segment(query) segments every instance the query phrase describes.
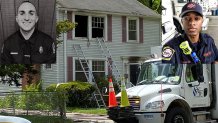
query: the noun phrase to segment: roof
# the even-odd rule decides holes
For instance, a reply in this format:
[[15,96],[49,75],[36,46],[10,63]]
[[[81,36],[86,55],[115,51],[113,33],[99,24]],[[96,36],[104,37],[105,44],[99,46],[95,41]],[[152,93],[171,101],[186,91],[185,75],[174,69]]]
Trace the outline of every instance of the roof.
[[114,13],[126,15],[144,16],[157,17],[161,17],[161,16],[149,8],[143,5],[136,0],[57,0],[60,6],[59,8],[76,10],[81,11],[81,10],[85,12],[99,12]]

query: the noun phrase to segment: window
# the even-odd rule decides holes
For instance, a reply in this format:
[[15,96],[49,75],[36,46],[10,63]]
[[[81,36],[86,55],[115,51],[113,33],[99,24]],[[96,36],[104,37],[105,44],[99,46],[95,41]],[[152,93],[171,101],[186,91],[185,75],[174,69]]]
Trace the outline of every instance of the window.
[[[89,60],[87,61],[91,70],[96,81],[99,77],[100,78],[104,77],[106,73],[104,72],[106,71],[105,68],[105,61],[103,60]],[[75,60],[75,80],[78,81],[87,82],[87,80],[85,76],[84,72],[78,60]],[[90,80],[92,80],[92,78],[91,74],[88,74],[89,81]],[[85,69],[87,66],[83,66],[87,73],[89,72],[88,69]]]
[[102,17],[92,17],[92,38],[100,37],[104,37],[104,18]]
[[77,22],[77,25],[75,29],[75,37],[88,37],[88,16],[76,15],[75,16],[75,22]]
[[186,72],[185,77],[186,75],[185,79],[186,77],[186,82],[188,83],[192,82],[197,81],[197,74],[196,69],[196,65],[188,64],[186,70]]
[[52,65],[50,64],[45,64],[45,69],[51,69],[52,67]]
[[[98,17],[87,15],[75,15],[75,21],[77,24],[76,28],[75,29],[75,37],[82,38],[89,38],[87,39],[95,38],[100,37],[98,38],[105,37],[105,17],[103,16],[98,16]],[[81,14],[83,13],[79,13],[77,14]]]
[[100,78],[105,76],[105,62],[103,61],[92,61],[92,68],[93,74],[95,78]]
[[137,40],[137,21],[135,20],[129,20],[128,22],[129,26],[128,24],[128,31],[129,29],[128,33],[129,31],[129,35],[128,39],[131,40]]
[[[77,59],[75,62],[75,71],[76,79],[74,80],[79,81],[87,82],[87,80],[84,73],[79,61]],[[87,70],[86,72],[88,72]],[[84,65],[84,67],[85,67],[85,66]]]

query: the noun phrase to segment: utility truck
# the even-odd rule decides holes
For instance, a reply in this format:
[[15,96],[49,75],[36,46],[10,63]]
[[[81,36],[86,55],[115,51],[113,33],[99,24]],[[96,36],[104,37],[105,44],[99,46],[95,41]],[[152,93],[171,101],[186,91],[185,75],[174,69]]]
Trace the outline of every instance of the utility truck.
[[[126,107],[122,107],[108,108],[108,113],[109,117],[118,123],[128,123],[126,122],[135,123],[207,123],[215,123],[218,118],[218,102],[217,98],[218,96],[216,90],[218,90],[218,84],[215,83],[218,82],[218,65],[204,64],[161,64],[161,58],[152,58],[147,60],[142,64],[141,69],[138,80],[137,85],[126,90],[130,104],[130,106]],[[179,5],[179,3],[172,3],[176,0],[164,0],[162,3],[162,45],[164,44],[180,32],[178,28],[176,32],[175,25],[178,27],[175,23],[175,18],[173,15],[173,9],[175,15],[175,5]],[[161,46],[150,49],[152,50],[150,52],[160,55],[161,50]],[[120,104],[121,97],[121,93],[120,93],[115,96]],[[183,4],[189,1],[179,0]]]
[[[218,96],[217,92],[218,86],[218,65],[214,64],[162,64],[160,59],[151,59],[146,61],[145,61],[141,68],[141,71],[139,76],[137,85],[126,90],[131,106],[131,111],[128,107],[128,110],[122,109],[122,111],[116,108],[116,112],[108,110],[109,117],[114,120],[121,123],[125,120],[128,121],[128,119],[136,119],[131,123],[215,123],[218,118]],[[122,94],[118,93],[116,97],[119,102]]]

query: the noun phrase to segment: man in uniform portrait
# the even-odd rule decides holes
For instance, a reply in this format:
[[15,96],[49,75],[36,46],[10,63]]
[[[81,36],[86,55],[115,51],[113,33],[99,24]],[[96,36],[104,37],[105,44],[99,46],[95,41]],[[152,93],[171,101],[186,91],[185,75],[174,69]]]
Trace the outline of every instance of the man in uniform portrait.
[[39,19],[35,6],[30,2],[28,1],[23,1],[18,8],[16,17],[16,21],[20,29],[10,36],[5,40],[1,50],[1,64],[36,64],[51,63],[55,63],[56,59],[56,48],[54,39],[52,38],[48,35],[40,31],[36,28],[36,25]]

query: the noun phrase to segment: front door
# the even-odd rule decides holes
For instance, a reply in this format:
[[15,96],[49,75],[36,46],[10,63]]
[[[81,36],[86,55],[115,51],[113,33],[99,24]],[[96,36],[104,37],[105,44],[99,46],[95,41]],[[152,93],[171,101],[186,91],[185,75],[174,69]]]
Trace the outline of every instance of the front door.
[[[197,65],[191,64],[187,64],[184,70],[186,71],[184,73],[183,71],[184,91],[184,96],[186,101],[190,104],[191,108],[198,107],[206,107],[210,105],[209,90],[209,82],[207,70],[207,66],[205,65],[201,65],[201,68],[197,67]],[[200,79],[204,82],[198,82],[199,78],[202,73],[203,77],[203,80],[202,78]]]
[[140,71],[139,66],[141,65],[137,64],[130,64],[130,82],[135,85],[136,85],[138,77]]

